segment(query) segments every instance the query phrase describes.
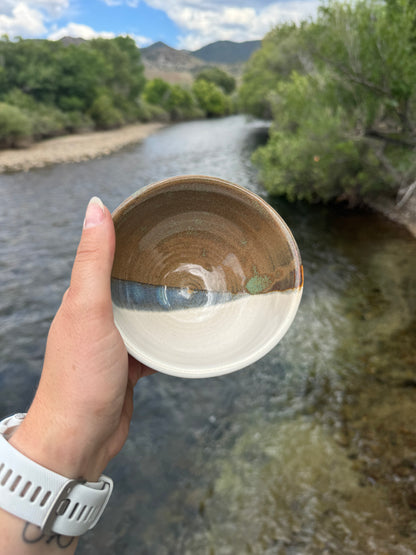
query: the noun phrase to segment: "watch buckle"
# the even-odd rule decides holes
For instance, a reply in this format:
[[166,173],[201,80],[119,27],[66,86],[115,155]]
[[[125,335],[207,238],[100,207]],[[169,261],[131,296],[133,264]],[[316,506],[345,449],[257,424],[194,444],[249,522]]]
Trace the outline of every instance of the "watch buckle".
[[62,505],[76,485],[85,483],[85,480],[79,479],[73,479],[67,481],[62,487],[58,494],[48,510],[42,523],[40,528],[43,534],[49,536],[53,534],[53,525],[57,516],[59,516],[64,513],[64,511],[60,512],[62,509]]
[[[53,535],[53,526],[56,518],[64,514],[68,506],[68,497],[73,489],[78,485],[82,484],[86,484],[86,480],[80,479],[73,479],[66,482],[61,489],[53,502],[49,508],[41,525],[41,530],[44,535]],[[101,490],[107,490],[106,495],[93,520],[89,526],[88,531],[96,525],[107,505],[113,489],[113,481],[109,477],[102,475],[98,483],[102,485]]]

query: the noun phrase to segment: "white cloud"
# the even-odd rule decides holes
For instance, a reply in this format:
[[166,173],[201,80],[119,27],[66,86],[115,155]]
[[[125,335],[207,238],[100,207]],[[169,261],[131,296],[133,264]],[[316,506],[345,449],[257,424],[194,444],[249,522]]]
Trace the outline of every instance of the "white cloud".
[[48,36],[48,40],[58,40],[66,36],[81,38],[88,40],[99,37],[110,39],[115,37],[115,33],[103,31],[99,32],[96,31],[87,25],[74,23],[69,23],[69,24],[55,31]]
[[31,0],[30,3],[26,1],[8,0],[0,0],[0,35],[7,34],[11,38],[21,36],[25,38],[42,36],[47,30],[46,26],[50,19],[60,17],[69,6],[69,0]]
[[133,8],[137,7],[140,1],[141,0],[100,0],[102,1],[109,6],[119,6],[125,4],[130,7],[134,7]]
[[[81,38],[88,40],[99,37],[109,39],[113,38],[117,35],[113,32],[103,31],[97,31],[86,25],[74,23],[70,23],[64,27],[54,30],[48,37],[49,40],[58,40],[64,37],[68,36],[76,38]],[[134,40],[139,47],[147,46],[153,42],[150,38],[144,36],[133,34],[123,34],[120,36],[129,36]]]
[[168,4],[165,0],[145,0],[149,6],[165,11],[169,17],[183,32],[179,39],[179,48],[194,50],[217,40],[225,40],[242,41],[260,39],[278,23],[292,21],[298,23],[302,20],[315,15],[320,1],[316,0],[261,0],[257,2],[253,0],[208,0],[203,3],[199,0],[170,0]]
[[138,47],[144,47],[149,45],[154,42],[151,38],[143,36],[130,33],[122,36],[128,36],[132,38],[136,43]]
[[24,5],[29,8],[39,11],[43,16],[58,17],[69,7],[69,0],[0,0],[0,15],[12,15],[14,10],[19,6]]
[[6,34],[12,39],[17,36],[34,37],[41,35],[46,31],[44,24],[44,18],[42,13],[35,9],[30,8],[24,3],[18,3],[8,12],[0,14],[0,35]]
[[31,7],[35,7],[39,9],[44,11],[49,17],[55,18],[59,18],[69,7],[69,0],[30,0],[30,2],[25,2],[30,4]]
[[[193,50],[217,40],[225,40],[242,41],[262,38],[277,23],[285,21],[299,21],[315,14],[321,0],[163,0],[100,0],[110,6],[125,5],[136,8],[141,1],[146,2],[149,6],[162,11],[180,28],[179,47]],[[100,36],[109,38],[115,35],[109,31],[96,31],[87,25],[68,23],[63,28],[58,28],[52,24],[65,14],[70,21],[69,12],[73,13],[80,0],[0,0],[0,35],[6,33],[12,38],[19,36],[26,38],[50,35],[49,38],[55,38],[67,35],[89,38]],[[154,42],[145,36],[130,35],[140,47]]]

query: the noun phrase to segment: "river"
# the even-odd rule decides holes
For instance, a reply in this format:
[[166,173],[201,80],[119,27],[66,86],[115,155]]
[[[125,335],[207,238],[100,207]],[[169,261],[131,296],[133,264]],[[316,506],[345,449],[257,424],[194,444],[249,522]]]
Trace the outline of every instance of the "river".
[[128,442],[106,471],[115,481],[115,492],[97,528],[81,539],[77,554],[127,555],[358,554],[416,554],[416,373],[415,308],[416,242],[405,229],[376,214],[268,199],[249,160],[252,150],[266,140],[267,130],[264,123],[235,116],[224,119],[185,123],[167,127],[139,144],[102,159],[0,176],[0,351],[0,416],[27,409],[39,378],[48,327],[67,286],[87,201],[97,193],[111,210],[130,194],[148,183],[173,175],[197,173],[218,176],[240,184],[264,196],[286,220],[299,245],[305,268],[305,290],[296,320],[282,342],[262,360],[241,372],[207,380],[185,380],[157,374],[140,381],[135,392],[135,410]]

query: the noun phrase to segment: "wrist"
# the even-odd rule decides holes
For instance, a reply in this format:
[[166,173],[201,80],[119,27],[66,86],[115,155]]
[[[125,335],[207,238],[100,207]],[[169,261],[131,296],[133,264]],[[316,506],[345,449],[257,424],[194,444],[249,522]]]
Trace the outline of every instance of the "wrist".
[[82,479],[93,482],[97,481],[105,468],[106,464],[100,461],[98,452],[92,453],[88,446],[83,444],[77,430],[63,429],[50,422],[42,423],[42,419],[35,416],[29,411],[24,421],[8,440],[10,444],[24,455],[40,465],[69,479]]
[[[39,464],[26,456],[10,443],[10,436],[21,423],[23,415],[19,414],[7,418],[0,422],[0,508],[20,519],[40,528],[42,535],[48,536],[53,533],[68,536],[80,536],[95,526],[107,504],[113,488],[113,481],[102,474],[97,482],[87,482],[82,479],[70,479]],[[17,434],[19,444],[19,437],[24,438],[23,434]]]

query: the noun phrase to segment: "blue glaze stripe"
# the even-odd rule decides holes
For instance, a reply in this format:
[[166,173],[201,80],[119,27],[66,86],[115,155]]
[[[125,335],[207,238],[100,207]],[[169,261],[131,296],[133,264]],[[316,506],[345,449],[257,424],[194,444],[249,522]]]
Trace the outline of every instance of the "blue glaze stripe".
[[150,285],[131,281],[111,278],[111,291],[113,303],[118,307],[134,310],[159,311],[168,311],[202,307],[226,303],[246,295],[244,293],[234,294],[227,292],[220,292],[195,290],[191,290],[187,288],[180,288]]

